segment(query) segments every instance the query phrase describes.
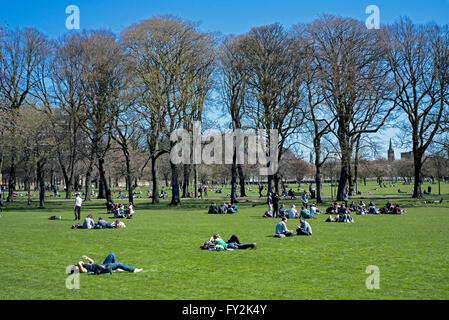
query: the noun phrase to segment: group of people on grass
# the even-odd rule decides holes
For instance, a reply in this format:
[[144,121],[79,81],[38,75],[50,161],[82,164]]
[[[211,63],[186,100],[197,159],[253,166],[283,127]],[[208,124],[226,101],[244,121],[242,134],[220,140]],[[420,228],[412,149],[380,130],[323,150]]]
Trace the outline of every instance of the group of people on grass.
[[[116,220],[111,223],[104,220],[101,216],[95,224],[92,214],[88,214],[86,218],[84,219],[83,224],[78,224],[72,225],[72,229],[95,229],[118,228],[125,228],[126,226],[122,221]],[[125,210],[123,204],[113,204],[109,202],[106,204],[107,210],[107,214],[112,213],[114,214],[113,218],[116,219],[123,218],[132,219],[134,212],[134,207],[132,203],[129,203],[127,209]],[[74,209],[75,221],[81,220],[81,214],[82,200],[80,194],[76,193]]]
[[336,202],[332,203],[326,210],[326,214],[338,214],[355,213],[356,215],[377,214],[402,214],[406,212],[400,208],[399,204],[394,205],[388,201],[384,208],[377,209],[373,201],[369,202],[368,206],[361,200],[357,206],[354,201],[347,207],[347,203],[346,201],[340,204],[340,205]]
[[126,207],[122,204],[117,204],[113,205],[111,204],[113,207],[111,211],[111,214],[112,212],[114,218],[119,219],[121,218],[132,219],[134,212],[134,207],[132,203],[129,203],[126,209],[124,208]]
[[[275,237],[282,238],[286,237],[290,237],[294,235],[293,231],[292,231],[287,228],[287,224],[288,218],[286,217],[282,217],[282,220],[278,223],[276,224],[275,233]],[[312,229],[310,225],[303,217],[299,218],[300,224],[299,226],[296,226],[296,234],[301,236],[303,235],[308,236],[312,235]]]
[[229,203],[224,202],[219,208],[216,203],[212,203],[209,208],[208,213],[211,214],[231,214],[238,213],[238,208],[235,204]]
[[124,228],[127,226],[122,222],[116,219],[115,221],[111,223],[107,221],[106,221],[101,217],[100,216],[96,224],[94,221],[93,216],[92,214],[88,214],[84,221],[82,225],[78,224],[72,226],[72,229],[97,229],[118,228]]
[[[267,200],[268,210],[265,212],[264,217],[271,217],[276,218],[285,216],[287,212],[290,214],[290,218],[297,218],[297,212],[294,205],[287,211],[284,204],[279,205],[280,200],[280,196],[276,193],[268,192],[267,196]],[[301,194],[302,206],[301,211],[307,210],[308,215],[320,213],[317,209],[315,204],[313,204],[313,209],[311,205],[310,211],[308,210],[309,202],[309,197],[308,193],[304,190],[305,191]],[[295,197],[293,195],[292,199]]]

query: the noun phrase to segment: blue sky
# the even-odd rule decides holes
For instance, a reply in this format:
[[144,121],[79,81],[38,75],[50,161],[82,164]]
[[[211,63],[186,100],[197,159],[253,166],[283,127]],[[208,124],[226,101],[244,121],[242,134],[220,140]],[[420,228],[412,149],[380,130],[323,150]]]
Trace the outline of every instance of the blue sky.
[[65,12],[65,8],[70,5],[77,5],[80,10],[81,29],[88,29],[107,28],[118,33],[129,25],[159,14],[170,14],[200,23],[200,28],[204,31],[217,31],[225,34],[234,33],[244,33],[252,27],[277,22],[288,26],[301,22],[310,22],[321,14],[326,13],[351,17],[364,21],[368,16],[365,12],[365,8],[369,5],[377,5],[380,9],[382,23],[391,23],[401,16],[408,16],[416,23],[423,23],[433,21],[439,24],[449,23],[449,0],[350,0],[346,1],[330,0],[239,0],[164,0],[129,0],[125,1],[111,0],[0,0],[0,21],[7,20],[11,26],[34,26],[53,39],[67,31],[65,27],[65,21],[68,16]]
[[[0,24],[4,25],[5,19],[11,27],[19,27],[30,26],[36,28],[51,38],[55,38],[67,32],[65,22],[68,16],[65,12],[67,6],[72,5],[78,6],[80,11],[80,29],[92,29],[105,28],[118,33],[131,24],[150,18],[156,15],[169,14],[199,23],[200,30],[210,32],[219,32],[225,34],[238,34],[247,32],[253,27],[278,22],[288,27],[295,24],[311,22],[324,13],[354,18],[361,21],[365,21],[369,15],[364,12],[368,5],[377,5],[380,10],[380,21],[384,24],[392,23],[402,16],[407,16],[417,23],[435,22],[439,24],[449,24],[449,0],[349,0],[345,1],[331,0],[220,0],[130,0],[124,1],[108,0],[0,0]],[[390,137],[394,137],[394,131],[390,130],[378,136],[385,142],[385,155]],[[396,147],[396,158],[400,158],[400,149]]]

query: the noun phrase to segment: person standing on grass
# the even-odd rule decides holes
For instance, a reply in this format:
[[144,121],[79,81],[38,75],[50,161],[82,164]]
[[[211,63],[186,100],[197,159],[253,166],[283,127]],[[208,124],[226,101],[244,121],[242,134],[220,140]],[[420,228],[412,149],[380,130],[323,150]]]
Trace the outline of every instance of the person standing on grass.
[[140,269],[128,266],[122,263],[117,262],[115,254],[111,252],[105,259],[102,264],[95,264],[94,260],[84,255],[81,257],[89,262],[80,261],[71,269],[71,273],[77,272],[84,273],[96,274],[100,274],[103,272],[98,272],[98,270],[110,270],[115,271],[115,270],[132,272],[133,273],[141,272],[144,269]]
[[272,198],[273,208],[273,215],[275,218],[279,217],[279,204],[280,198],[278,194],[276,193],[275,192]]
[[75,220],[81,220],[80,215],[81,208],[82,204],[82,199],[79,193],[76,193],[75,204],[74,208]]
[[268,209],[268,211],[273,212],[273,201],[272,194],[270,191],[267,196],[267,202],[269,211]]
[[308,207],[308,195],[305,189],[301,197],[302,199],[303,206],[306,208]]

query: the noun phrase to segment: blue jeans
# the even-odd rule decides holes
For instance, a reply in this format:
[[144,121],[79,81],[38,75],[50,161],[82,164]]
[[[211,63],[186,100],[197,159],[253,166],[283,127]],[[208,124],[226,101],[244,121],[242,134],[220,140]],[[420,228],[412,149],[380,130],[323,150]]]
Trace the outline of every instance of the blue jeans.
[[105,259],[103,263],[104,264],[108,264],[108,263],[112,264],[112,270],[122,269],[123,270],[130,272],[134,272],[135,268],[131,267],[121,263],[116,262],[116,258],[114,253],[110,253]]
[[254,248],[254,244],[246,244],[232,243],[228,243],[227,246],[227,248],[236,249],[243,249]]

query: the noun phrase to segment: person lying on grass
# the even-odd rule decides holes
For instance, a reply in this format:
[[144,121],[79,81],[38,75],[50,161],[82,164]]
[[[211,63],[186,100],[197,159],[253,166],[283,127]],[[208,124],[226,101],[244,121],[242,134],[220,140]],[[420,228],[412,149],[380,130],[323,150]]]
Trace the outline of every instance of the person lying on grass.
[[277,223],[275,231],[275,237],[281,238],[294,236],[293,235],[293,233],[290,229],[289,231],[286,224],[287,222],[287,217],[283,217],[281,221],[278,223]]
[[105,259],[102,264],[95,264],[94,260],[84,255],[81,257],[88,262],[80,261],[71,269],[70,273],[74,273],[77,272],[82,273],[97,274],[95,275],[108,273],[110,274],[114,271],[118,270],[119,271],[126,271],[134,273],[140,272],[144,269],[140,269],[128,266],[122,263],[117,262],[115,254],[111,252]]
[[113,222],[112,225],[115,228],[126,228],[126,225],[124,224],[125,223],[118,220],[117,220]]
[[100,216],[96,225],[95,224],[95,229],[110,228],[114,228],[114,227],[111,222],[106,221],[101,217]]
[[257,249],[258,247],[256,243],[246,244],[241,244],[237,236],[236,235],[232,235],[230,239],[226,242],[221,238],[219,234],[215,234],[211,237],[210,242],[215,244],[216,248],[218,246],[222,246],[224,250],[225,249],[249,249],[247,248]]
[[311,227],[309,223],[305,221],[305,219],[301,217],[300,220],[300,226],[296,226],[296,229],[297,235],[304,235],[308,236],[312,235],[312,231]]

